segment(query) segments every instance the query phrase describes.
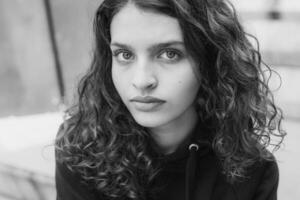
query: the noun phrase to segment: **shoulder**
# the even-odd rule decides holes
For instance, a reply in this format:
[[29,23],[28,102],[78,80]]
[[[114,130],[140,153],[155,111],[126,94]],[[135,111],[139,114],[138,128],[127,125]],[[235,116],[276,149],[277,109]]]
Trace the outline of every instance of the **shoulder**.
[[261,183],[266,182],[278,182],[279,176],[279,170],[277,162],[275,157],[270,153],[270,158],[268,159],[261,159],[261,160],[256,162],[250,170],[249,168],[249,177],[252,179],[254,179]]
[[70,170],[65,164],[57,161],[56,160],[55,178],[57,194],[57,200],[94,200],[98,194],[94,191],[88,185],[83,182],[83,180],[79,174]]
[[275,158],[272,160],[262,160],[257,162],[249,170],[247,175],[244,180],[245,181],[235,183],[234,185],[235,191],[237,195],[240,199],[248,199],[249,197],[253,197],[253,199],[260,200],[273,200],[277,199],[277,191],[279,179],[279,171],[277,162],[276,162]]
[[55,168],[55,177],[57,196],[57,200],[94,200],[98,194],[96,191],[95,187],[91,187],[91,185],[88,185],[81,175],[81,174],[75,171],[70,167],[68,163],[73,163],[72,165],[79,159],[78,152],[80,152],[80,148],[75,149],[76,145],[72,139],[74,139],[71,134],[75,133],[67,120],[65,122],[61,124],[59,128],[56,136],[55,147],[55,161],[56,159]]
[[82,141],[80,131],[78,127],[79,127],[74,119],[65,119],[59,126],[56,135],[55,139],[55,143],[56,151],[63,152],[70,147],[70,145],[76,146],[78,143]]
[[258,172],[251,172],[255,174],[253,174],[253,178],[257,179],[258,184],[257,186],[257,190],[266,189],[276,189],[277,190],[279,178],[279,170],[278,165],[274,157],[274,160],[269,160],[261,161],[255,165],[257,166],[253,169]]
[[57,138],[63,137],[66,133],[68,131],[74,128],[76,125],[74,121],[74,119],[70,118],[69,119],[65,119],[59,126],[56,137]]
[[260,169],[260,170],[262,174],[262,175],[266,175],[271,174],[275,177],[277,177],[279,173],[278,165],[276,159],[275,161],[275,157],[274,160],[265,160],[261,161],[256,164],[255,169]]

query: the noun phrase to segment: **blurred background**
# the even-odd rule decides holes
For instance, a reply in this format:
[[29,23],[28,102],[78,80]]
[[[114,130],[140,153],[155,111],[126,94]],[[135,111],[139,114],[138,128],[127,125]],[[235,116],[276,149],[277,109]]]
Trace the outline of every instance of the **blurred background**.
[[[0,200],[55,200],[54,165],[54,151],[53,142],[59,126],[63,119],[63,109],[73,101],[77,83],[88,67],[91,59],[93,45],[92,40],[92,21],[95,10],[102,0],[0,0],[0,145]],[[284,112],[285,118],[283,125],[288,134],[282,148],[274,154],[278,160],[280,171],[280,183],[278,193],[279,199],[290,200],[300,199],[300,166],[298,142],[300,142],[300,6],[300,0],[232,0],[240,18],[246,30],[258,38],[264,61],[280,74],[281,80],[275,73],[270,80],[271,87],[274,91],[275,99]]]

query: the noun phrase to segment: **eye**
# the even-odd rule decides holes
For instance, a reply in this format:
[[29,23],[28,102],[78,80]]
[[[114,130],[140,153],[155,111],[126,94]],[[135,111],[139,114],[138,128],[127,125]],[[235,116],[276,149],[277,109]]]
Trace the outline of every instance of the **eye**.
[[166,49],[164,50],[160,53],[158,57],[159,59],[163,59],[169,61],[179,61],[182,57],[182,52],[181,54],[178,50],[172,49]]
[[117,57],[115,58],[120,62],[128,62],[134,59],[134,55],[129,51],[124,49],[119,49],[114,51],[113,52],[113,57]]

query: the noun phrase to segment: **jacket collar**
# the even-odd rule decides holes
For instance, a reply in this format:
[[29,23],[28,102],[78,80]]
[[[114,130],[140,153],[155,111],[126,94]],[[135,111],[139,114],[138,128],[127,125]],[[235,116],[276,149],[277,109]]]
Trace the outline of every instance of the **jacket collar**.
[[203,156],[208,153],[212,149],[211,144],[212,144],[213,136],[201,122],[198,122],[196,126],[193,130],[191,134],[182,142],[176,150],[176,151],[170,154],[164,155],[161,159],[166,163],[178,162],[184,160],[186,160],[190,153],[189,148],[191,144],[197,144],[199,148],[197,151],[198,156]]

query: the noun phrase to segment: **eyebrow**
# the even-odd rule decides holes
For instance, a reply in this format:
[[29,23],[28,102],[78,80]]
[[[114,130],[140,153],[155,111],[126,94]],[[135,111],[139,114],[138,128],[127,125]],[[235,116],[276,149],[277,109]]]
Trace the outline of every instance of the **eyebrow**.
[[[177,40],[171,40],[173,41],[169,41],[155,44],[149,47],[148,50],[150,52],[154,50],[159,49],[165,48],[175,45],[180,45],[184,46],[184,42]],[[130,45],[124,44],[117,42],[113,42],[112,41],[111,46],[115,46],[121,48],[133,50],[134,48],[133,49]]]

